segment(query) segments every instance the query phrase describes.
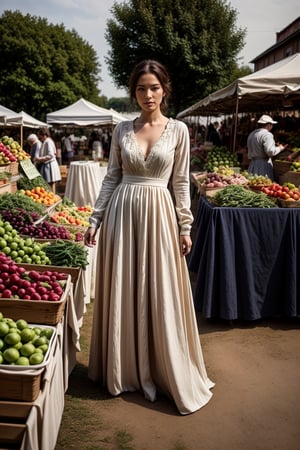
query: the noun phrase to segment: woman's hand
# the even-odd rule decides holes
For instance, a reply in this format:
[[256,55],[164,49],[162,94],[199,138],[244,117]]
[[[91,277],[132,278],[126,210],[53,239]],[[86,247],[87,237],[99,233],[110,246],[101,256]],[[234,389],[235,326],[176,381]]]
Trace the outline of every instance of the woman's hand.
[[89,247],[93,247],[96,243],[95,237],[97,229],[93,227],[89,227],[86,231],[84,235],[84,244]]
[[180,251],[182,256],[186,256],[190,253],[192,245],[192,241],[189,235],[180,235]]

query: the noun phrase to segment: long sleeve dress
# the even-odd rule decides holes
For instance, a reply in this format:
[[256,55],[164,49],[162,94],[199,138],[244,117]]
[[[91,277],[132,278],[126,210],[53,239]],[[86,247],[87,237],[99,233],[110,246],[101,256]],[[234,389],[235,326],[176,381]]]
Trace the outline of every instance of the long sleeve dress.
[[[106,386],[113,396],[123,392],[141,390],[149,401],[155,401],[157,392],[162,392],[172,398],[181,414],[189,414],[204,406],[212,396],[210,389],[215,385],[207,376],[199,338],[188,271],[185,258],[180,255],[179,234],[189,234],[193,219],[190,209],[189,170],[189,136],[186,124],[170,118],[165,128],[145,161],[143,153],[136,139],[132,121],[121,122],[114,130],[107,173],[90,221],[92,226],[99,227],[98,266],[89,366],[89,378]],[[168,186],[172,182],[175,205]]]

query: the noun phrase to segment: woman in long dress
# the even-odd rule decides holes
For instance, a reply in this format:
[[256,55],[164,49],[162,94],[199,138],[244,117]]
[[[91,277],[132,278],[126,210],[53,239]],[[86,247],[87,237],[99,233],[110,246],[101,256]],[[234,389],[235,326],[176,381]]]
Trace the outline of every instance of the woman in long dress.
[[54,194],[56,191],[56,183],[61,180],[61,175],[58,163],[56,157],[56,148],[55,144],[53,140],[50,136],[49,130],[45,128],[38,130],[38,136],[42,143],[40,150],[38,155],[36,155],[34,160],[37,165],[39,165],[39,170],[41,174],[50,186]]
[[[215,385],[207,376],[200,345],[191,289],[185,257],[191,250],[190,230],[193,219],[190,209],[189,170],[189,134],[185,123],[163,116],[171,90],[168,75],[164,67],[156,61],[146,60],[136,65],[130,80],[130,93],[142,110],[140,116],[133,121],[125,121],[118,124],[113,133],[107,174],[103,182],[85,238],[85,245],[94,245],[96,233],[99,227],[98,266],[89,366],[89,378],[106,386],[113,396],[129,391],[140,390],[149,401],[156,401],[158,391],[173,399],[180,414],[189,414],[204,406],[212,396],[210,389]],[[168,183],[172,183],[173,197],[168,189]]]

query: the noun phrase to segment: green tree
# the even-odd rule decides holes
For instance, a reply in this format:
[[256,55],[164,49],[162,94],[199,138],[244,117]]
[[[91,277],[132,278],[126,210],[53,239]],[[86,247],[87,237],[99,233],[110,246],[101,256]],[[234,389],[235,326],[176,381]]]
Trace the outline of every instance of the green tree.
[[0,18],[1,49],[0,54],[0,103],[16,111],[23,110],[36,117],[45,120],[46,113],[62,108],[82,97],[94,103],[101,103],[104,99],[99,98],[98,84],[100,67],[95,50],[77,34],[76,30],[68,31],[61,25],[48,24],[47,19],[28,15],[24,16],[20,11],[5,11]]
[[230,78],[231,72],[236,66],[237,55],[244,46],[245,30],[236,27],[237,12],[226,0],[158,0],[129,0],[119,4],[115,2],[111,11],[114,19],[108,20],[105,36],[111,48],[106,59],[111,75],[119,87],[127,87],[129,75],[134,65],[139,61],[146,58],[153,58],[159,60],[168,68],[173,86],[173,95],[172,100],[173,112],[177,113],[215,90],[225,86]]
[[229,77],[228,82],[229,83],[230,83],[238,79],[239,78],[246,76],[252,73],[254,71],[250,68],[251,67],[246,65],[240,66],[236,65],[236,67],[233,67],[233,69]]

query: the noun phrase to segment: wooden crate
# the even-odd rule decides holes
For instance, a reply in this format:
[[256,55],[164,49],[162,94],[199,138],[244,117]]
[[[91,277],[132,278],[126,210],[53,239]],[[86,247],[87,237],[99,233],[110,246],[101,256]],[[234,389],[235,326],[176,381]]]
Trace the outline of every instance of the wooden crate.
[[12,183],[8,183],[6,184],[0,185],[0,195],[1,195],[5,193],[12,193],[11,184]]
[[12,421],[26,422],[34,402],[11,401],[5,400],[0,400],[0,422],[14,422]]
[[287,161],[275,160],[273,163],[274,175],[276,179],[279,179],[279,175],[280,176],[285,173],[288,172],[291,166],[291,162]]
[[[54,301],[14,299],[10,299],[0,298],[0,310],[3,314],[5,316],[12,318],[13,320],[24,319],[29,322],[33,322],[37,324],[51,325],[55,325],[59,323],[63,316],[66,304],[70,294],[71,282],[71,278],[69,274],[68,277],[64,292],[60,301]],[[41,271],[38,269],[42,266],[36,266],[36,270]]]
[[5,423],[0,422],[0,444],[2,449],[19,448],[19,446],[22,442],[23,437],[26,429],[26,424],[22,423]]
[[280,184],[287,182],[293,183],[296,187],[300,188],[300,172],[288,171],[279,177],[279,180]]

